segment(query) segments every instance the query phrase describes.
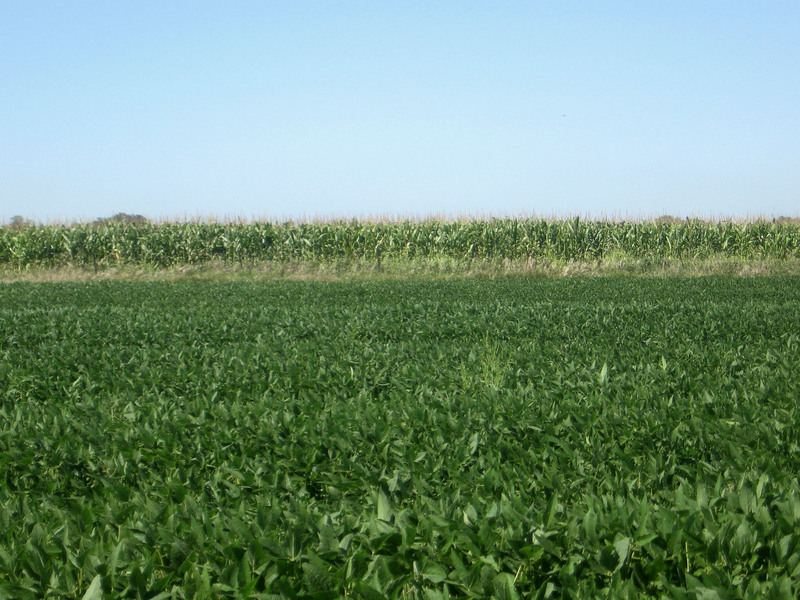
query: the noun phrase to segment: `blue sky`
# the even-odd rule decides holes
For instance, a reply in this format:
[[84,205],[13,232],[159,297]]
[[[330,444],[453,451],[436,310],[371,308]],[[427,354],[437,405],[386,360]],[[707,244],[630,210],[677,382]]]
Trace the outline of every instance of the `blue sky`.
[[455,215],[576,215],[596,217],[799,215],[800,199],[800,2],[736,1],[437,2],[119,1],[0,1],[0,221],[19,215],[39,221],[89,220],[119,212],[138,213],[155,219],[262,218]]

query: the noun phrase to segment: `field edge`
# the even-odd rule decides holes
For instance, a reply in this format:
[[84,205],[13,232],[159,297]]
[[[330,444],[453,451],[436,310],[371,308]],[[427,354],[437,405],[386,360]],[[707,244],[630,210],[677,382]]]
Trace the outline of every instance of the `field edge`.
[[558,278],[612,276],[651,277],[681,277],[724,276],[752,277],[769,276],[800,276],[800,259],[718,257],[691,260],[618,257],[592,261],[544,259],[533,260],[485,259],[461,260],[447,258],[417,259],[403,259],[388,261],[361,260],[317,261],[265,261],[234,263],[220,261],[164,267],[134,265],[87,267],[73,265],[57,266],[0,267],[0,283],[27,282],[134,281],[331,281],[484,279],[500,279],[535,277]]

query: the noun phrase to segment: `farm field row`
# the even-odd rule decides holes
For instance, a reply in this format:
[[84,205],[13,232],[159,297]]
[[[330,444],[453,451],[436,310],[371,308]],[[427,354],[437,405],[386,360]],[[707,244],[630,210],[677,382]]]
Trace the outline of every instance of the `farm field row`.
[[604,278],[433,281],[172,283],[132,282],[0,284],[0,598],[588,598],[797,598],[800,591],[800,287],[793,277]]
[[97,225],[0,227],[0,267],[19,269],[70,266],[96,268],[137,265],[161,268],[214,262],[229,265],[305,262],[362,262],[379,264],[424,260],[505,261],[527,264],[538,261],[639,261],[733,259],[785,261],[800,259],[800,224],[792,221],[720,222],[687,221],[629,222],[588,221],[577,218],[560,221],[537,219],[503,219],[456,222],[433,221],[372,223],[364,222],[282,223],[134,223],[112,222]]

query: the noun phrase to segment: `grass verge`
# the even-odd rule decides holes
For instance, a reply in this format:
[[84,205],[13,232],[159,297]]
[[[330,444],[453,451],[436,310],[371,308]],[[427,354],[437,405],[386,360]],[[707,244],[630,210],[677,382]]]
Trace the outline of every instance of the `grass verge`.
[[159,268],[139,265],[103,266],[96,268],[71,265],[59,267],[30,267],[23,269],[7,267],[0,269],[0,282],[9,282],[133,281],[369,281],[417,279],[430,280],[463,279],[495,279],[529,277],[651,276],[660,277],[688,277],[718,275],[750,277],[761,276],[800,276],[800,259],[747,259],[718,256],[713,258],[691,260],[615,257],[594,261],[564,260],[459,260],[446,258],[386,261],[310,261],[235,263],[215,262]]

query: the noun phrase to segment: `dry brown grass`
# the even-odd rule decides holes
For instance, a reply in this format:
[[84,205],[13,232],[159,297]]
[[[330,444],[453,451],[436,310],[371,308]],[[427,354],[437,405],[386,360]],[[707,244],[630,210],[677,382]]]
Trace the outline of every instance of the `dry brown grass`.
[[618,258],[601,261],[557,261],[553,260],[503,261],[481,260],[463,261],[448,259],[401,261],[379,264],[365,261],[333,262],[269,262],[240,266],[212,263],[158,269],[143,267],[109,267],[97,269],[69,266],[57,268],[6,269],[0,270],[0,283],[23,282],[40,282],[137,281],[261,281],[282,280],[305,281],[355,281],[413,279],[436,280],[464,278],[488,278],[553,277],[558,278],[612,276],[687,277],[718,275],[749,277],[782,275],[800,276],[800,260],[750,260],[719,258],[696,261],[664,260],[659,261]]

